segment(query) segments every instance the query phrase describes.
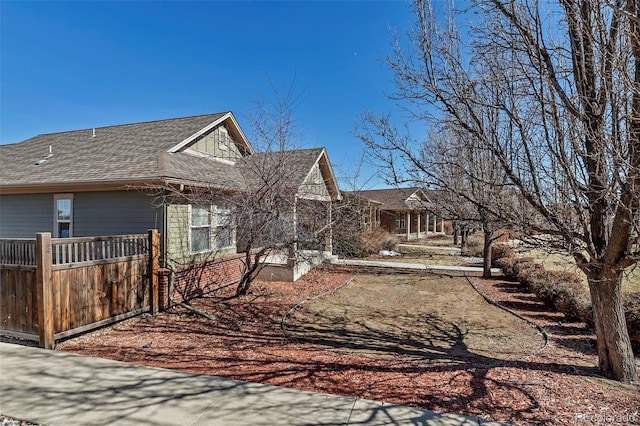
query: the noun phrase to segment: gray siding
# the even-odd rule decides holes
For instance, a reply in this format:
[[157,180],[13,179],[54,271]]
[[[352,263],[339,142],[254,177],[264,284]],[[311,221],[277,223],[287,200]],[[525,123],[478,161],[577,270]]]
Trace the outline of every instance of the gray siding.
[[96,236],[146,233],[148,229],[157,228],[162,233],[162,209],[151,207],[152,197],[141,192],[132,190],[133,191],[100,192],[74,193],[74,236],[78,237],[85,236]]
[[54,219],[53,208],[53,194],[30,194],[26,195],[0,195],[0,238],[35,238],[36,232],[53,232],[53,223]]
[[[130,191],[96,192],[73,192],[73,237],[131,234],[146,233],[148,229],[156,228],[162,233],[162,208],[152,208],[152,197],[138,191]],[[54,222],[54,194],[9,195],[0,195],[0,238],[34,238],[37,232],[53,232]]]

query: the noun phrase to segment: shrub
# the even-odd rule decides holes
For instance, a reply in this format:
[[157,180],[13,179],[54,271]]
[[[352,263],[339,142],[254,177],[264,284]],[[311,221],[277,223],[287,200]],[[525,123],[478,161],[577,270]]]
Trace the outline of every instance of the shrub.
[[515,252],[510,248],[508,244],[504,243],[498,243],[494,244],[492,248],[491,259],[492,266],[497,266],[497,261],[504,258],[508,258],[515,259]]
[[494,266],[501,269],[505,277],[512,280],[516,278],[514,271],[514,265],[516,260],[515,257],[503,257],[496,260]]
[[[578,275],[572,272],[554,271],[546,271],[543,266],[534,262],[532,258],[524,258],[516,259],[510,256],[506,256],[496,260],[496,266],[502,268],[504,274],[507,278],[516,279],[538,297],[546,306],[564,314],[568,321],[577,320],[584,322],[588,328],[594,329],[593,315],[589,292]],[[640,292],[625,295],[624,305],[626,322],[633,350],[636,355],[640,354]]]
[[568,272],[553,271],[549,271],[555,278],[555,285],[553,305],[557,311],[562,312],[567,320],[580,320],[584,317],[591,314],[589,295],[580,279],[576,274]]
[[399,240],[396,236],[391,234],[382,228],[378,228],[372,231],[365,231],[362,235],[362,240],[364,241],[366,250],[370,253],[377,253],[381,250],[396,250],[398,246]]
[[448,239],[445,235],[438,233],[429,233],[431,234],[426,234],[420,237],[428,240],[433,240],[431,241],[439,240],[448,241]]
[[515,259],[511,257],[504,257],[495,263],[502,268],[506,277],[517,280],[534,294],[548,307],[563,313],[568,320],[587,319],[591,314],[588,295],[579,277],[575,274],[569,272],[553,271],[546,271],[542,265],[536,263],[530,258]]
[[369,254],[362,239],[355,235],[340,235],[334,239],[333,249],[334,253],[342,257],[360,258],[367,257]]
[[381,228],[378,228],[372,231],[367,231],[360,233],[343,232],[337,233],[334,237],[334,253],[340,256],[347,257],[366,257],[370,254],[377,253],[382,250],[396,250],[399,242],[398,238]]
[[484,241],[484,234],[481,232],[470,235],[467,239],[466,245],[461,248],[461,254],[465,256],[478,257],[483,257]]
[[549,292],[548,286],[543,285],[546,279],[544,270],[540,268],[526,268],[519,275],[518,280],[525,289],[537,295],[540,300],[544,302],[545,305],[552,307],[553,301],[552,296]]
[[447,221],[445,221],[444,224],[444,231],[446,235],[452,235],[454,231],[454,228],[451,222]]

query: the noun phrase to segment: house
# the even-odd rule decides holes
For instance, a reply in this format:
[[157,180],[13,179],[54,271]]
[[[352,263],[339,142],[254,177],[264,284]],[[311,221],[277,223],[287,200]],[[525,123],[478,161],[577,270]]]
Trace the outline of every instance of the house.
[[377,203],[374,213],[379,226],[391,233],[406,240],[419,239],[423,237],[437,233],[444,233],[444,218],[437,213],[437,209],[425,190],[413,187],[407,188],[394,188],[360,191],[358,197],[368,200],[372,203]]
[[[33,238],[36,232],[51,232],[54,238],[145,233],[150,228],[159,229],[162,238],[163,266],[172,269],[173,278],[178,272],[176,266],[212,258],[206,255],[215,251],[217,260],[208,273],[212,280],[220,271],[221,261],[230,261],[225,273],[227,282],[237,278],[239,268],[237,235],[232,222],[227,219],[229,208],[214,201],[205,206],[191,201],[190,195],[202,188],[213,189],[227,193],[252,191],[261,180],[260,172],[285,161],[290,171],[285,182],[294,200],[312,200],[330,205],[341,196],[326,152],[323,148],[267,153],[256,153],[231,112],[211,114],[39,135],[18,143],[0,146],[0,238]],[[228,232],[212,232],[225,223]],[[171,192],[172,197],[160,196]],[[294,219],[292,233],[296,228]],[[191,288],[194,283],[184,285]]]
[[338,206],[338,211],[339,219],[344,225],[343,227],[350,232],[363,232],[375,230],[380,227],[381,213],[382,202],[374,200],[365,196],[360,192],[350,192],[344,191],[342,194],[342,201]]

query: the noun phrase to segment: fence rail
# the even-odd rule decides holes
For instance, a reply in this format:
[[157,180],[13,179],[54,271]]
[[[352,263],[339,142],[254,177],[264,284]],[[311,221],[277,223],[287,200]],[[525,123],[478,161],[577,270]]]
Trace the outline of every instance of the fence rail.
[[36,239],[0,239],[0,264],[21,265],[29,265],[36,266]]
[[149,251],[148,235],[144,234],[138,235],[106,236],[100,237],[78,238],[60,238],[52,239],[52,254],[53,264],[64,264],[112,259],[141,255],[147,255]]

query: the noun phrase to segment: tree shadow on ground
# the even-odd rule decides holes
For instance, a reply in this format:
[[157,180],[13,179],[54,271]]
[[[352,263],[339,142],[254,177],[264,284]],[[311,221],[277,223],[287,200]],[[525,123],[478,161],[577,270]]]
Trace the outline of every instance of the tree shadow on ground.
[[169,370],[149,368],[132,364],[5,344],[0,344],[3,361],[3,385],[0,391],[3,414],[41,424],[89,424],[93,425],[132,424],[155,426],[190,424],[270,425],[277,424],[316,425],[352,424],[408,424],[423,425],[442,422],[474,424],[457,416],[449,415],[438,418],[432,413],[392,404],[379,404],[350,397],[328,396],[212,376],[204,376]]
[[[516,407],[509,407],[509,421],[519,423],[534,419],[539,423],[548,422],[537,396],[536,387],[545,386],[543,382],[533,383],[505,379],[495,372],[505,368],[541,372],[542,377],[554,373],[582,376],[596,376],[596,368],[561,362],[532,360],[527,357],[532,353],[520,353],[516,360],[497,352],[492,356],[469,347],[467,340],[474,331],[465,326],[433,315],[422,315],[413,323],[408,323],[403,315],[389,315],[388,311],[372,309],[370,313],[375,321],[351,322],[347,317],[321,311],[312,311],[298,317],[294,315],[282,323],[282,315],[289,309],[274,297],[254,298],[243,304],[239,300],[224,302],[208,297],[193,302],[201,308],[211,309],[220,320],[214,324],[209,320],[178,308],[157,317],[112,327],[116,332],[111,341],[92,351],[94,355],[125,360],[207,374],[219,374],[236,379],[268,383],[345,395],[400,401],[420,407],[446,407],[453,412],[463,413],[478,412],[504,418],[505,407],[495,403],[496,394],[507,393],[522,403]],[[438,391],[439,385],[459,386],[459,390],[452,396]],[[429,382],[428,373],[447,373],[442,380],[449,382]],[[128,343],[128,347],[119,339],[120,335],[133,336],[138,340]],[[141,349],[143,342],[158,342],[149,350]],[[164,338],[171,344],[159,345]]]

